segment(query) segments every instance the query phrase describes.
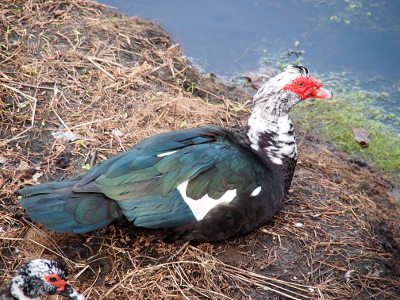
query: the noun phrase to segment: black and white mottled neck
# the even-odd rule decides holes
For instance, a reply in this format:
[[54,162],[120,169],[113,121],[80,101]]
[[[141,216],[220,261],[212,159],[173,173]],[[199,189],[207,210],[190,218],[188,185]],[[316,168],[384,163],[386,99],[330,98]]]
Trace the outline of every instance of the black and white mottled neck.
[[284,88],[300,76],[308,77],[308,69],[296,67],[288,67],[284,72],[273,78],[260,89],[255,95],[253,99],[254,103],[254,109],[252,114],[248,121],[249,129],[247,133],[253,150],[257,152],[262,152],[266,156],[268,160],[277,165],[283,165],[285,158],[296,160],[297,156],[297,150],[292,123],[288,114],[292,107],[301,101],[300,95]]
[[288,114],[268,119],[263,119],[258,113],[253,113],[248,123],[249,127],[249,130],[247,134],[251,143],[252,149],[258,152],[261,151],[266,155],[271,162],[278,165],[283,165],[283,158],[297,159],[297,147],[295,141],[295,136],[292,124]]

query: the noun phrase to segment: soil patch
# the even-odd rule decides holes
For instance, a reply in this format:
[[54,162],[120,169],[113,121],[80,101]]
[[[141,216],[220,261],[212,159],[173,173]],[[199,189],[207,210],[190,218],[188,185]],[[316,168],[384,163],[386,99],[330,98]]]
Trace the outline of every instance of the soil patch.
[[86,167],[132,147],[138,142],[156,133],[203,125],[215,124],[231,127],[244,125],[251,109],[251,95],[212,76],[202,77],[183,55],[181,49],[158,24],[119,15],[101,5],[75,0],[31,1],[13,0],[0,2],[1,37],[0,66],[0,282],[10,280],[14,271],[23,262],[40,257],[63,259],[71,269],[71,283],[89,299],[396,299],[400,293],[400,253],[399,212],[391,193],[395,185],[372,167],[343,153],[327,142],[298,129],[299,162],[289,195],[278,213],[268,225],[244,236],[218,243],[191,244],[185,247],[161,243],[150,230],[138,229],[127,224],[109,226],[89,234],[61,234],[46,230],[39,224],[31,222],[18,205],[18,190],[27,185],[64,178],[84,172]]

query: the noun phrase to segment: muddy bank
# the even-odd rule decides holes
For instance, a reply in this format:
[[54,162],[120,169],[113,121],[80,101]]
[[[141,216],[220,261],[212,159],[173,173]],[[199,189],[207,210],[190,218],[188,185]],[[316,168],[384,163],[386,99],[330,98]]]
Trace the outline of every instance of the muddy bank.
[[[268,225],[248,235],[215,244],[192,244],[182,250],[179,245],[165,244],[156,239],[151,231],[125,226],[110,226],[89,234],[79,235],[54,233],[29,220],[18,205],[18,189],[26,185],[58,179],[85,172],[85,167],[132,147],[139,141],[156,133],[201,125],[216,124],[231,127],[244,125],[251,109],[251,95],[220,81],[213,76],[201,77],[183,56],[180,47],[174,44],[159,25],[116,14],[97,4],[78,1],[16,1],[0,4],[1,35],[0,112],[0,227],[0,281],[8,280],[21,262],[37,257],[60,258],[66,261],[72,272],[71,281],[88,299],[316,299],[395,299],[400,293],[400,271],[399,213],[390,192],[395,186],[377,171],[360,161],[344,154],[329,143],[297,128],[299,147],[299,162],[289,196],[278,213]],[[57,135],[66,139],[56,139]]]

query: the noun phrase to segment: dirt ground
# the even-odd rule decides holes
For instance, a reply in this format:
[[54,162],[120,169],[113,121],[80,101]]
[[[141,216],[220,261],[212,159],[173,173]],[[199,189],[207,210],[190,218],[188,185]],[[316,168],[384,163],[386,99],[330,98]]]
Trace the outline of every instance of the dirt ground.
[[61,234],[46,230],[39,224],[30,221],[18,204],[18,190],[24,186],[68,177],[85,171],[84,166],[99,162],[115,154],[130,148],[143,139],[157,133],[202,125],[215,124],[231,127],[244,125],[251,109],[251,96],[238,88],[222,82],[212,75],[201,77],[164,30],[159,25],[115,14],[102,5],[74,0],[10,0],[0,2],[0,252],[0,282],[8,281],[21,263],[39,257],[62,259],[69,265],[71,283],[89,299],[400,299],[400,214],[392,193],[396,187],[393,183],[367,164],[340,151],[331,144],[298,128],[299,162],[289,195],[280,210],[269,224],[247,235],[217,243],[191,244],[185,247],[161,243],[151,231],[118,224],[106,227],[89,234]]

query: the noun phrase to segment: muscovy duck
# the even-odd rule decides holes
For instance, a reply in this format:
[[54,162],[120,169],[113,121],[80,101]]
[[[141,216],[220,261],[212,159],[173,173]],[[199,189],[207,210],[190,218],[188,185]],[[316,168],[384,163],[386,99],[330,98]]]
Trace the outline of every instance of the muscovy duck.
[[68,281],[68,271],[63,263],[58,261],[43,259],[35,259],[23,265],[17,272],[11,283],[6,285],[5,288],[0,291],[0,300],[40,300],[41,296],[53,295],[58,294],[74,300],[86,300],[83,296],[75,291],[70,285]]
[[94,167],[87,174],[57,182],[52,182],[24,188],[19,193],[32,196],[21,199],[20,203],[32,219],[46,225],[48,229],[63,232],[83,233],[95,230],[124,217],[135,226],[160,229],[164,242],[183,242],[192,240],[200,242],[217,241],[245,233],[266,224],[278,210],[290,186],[296,163],[297,153],[293,127],[288,113],[294,105],[308,98],[332,98],[332,92],[322,88],[322,81],[314,78],[304,66],[289,66],[284,71],[268,81],[254,96],[254,109],[246,127],[239,130],[232,130],[218,126],[206,126],[158,134],[138,143],[134,148],[110,158]]

